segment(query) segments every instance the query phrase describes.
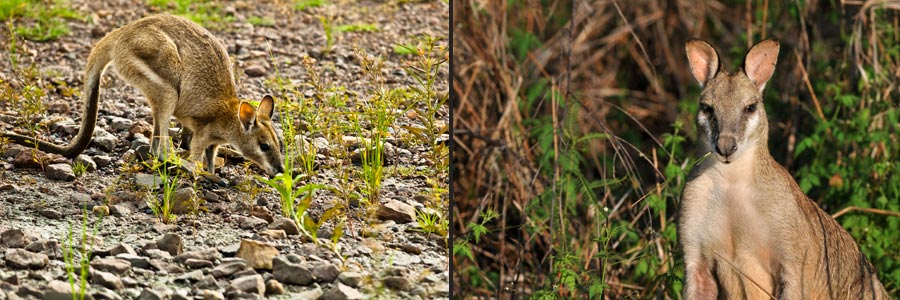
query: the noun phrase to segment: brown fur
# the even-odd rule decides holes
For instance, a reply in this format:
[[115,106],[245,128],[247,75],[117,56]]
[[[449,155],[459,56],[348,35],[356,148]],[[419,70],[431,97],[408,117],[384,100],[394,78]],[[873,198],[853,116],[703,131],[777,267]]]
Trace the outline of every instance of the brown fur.
[[39,150],[74,157],[81,153],[89,144],[97,119],[100,78],[107,65],[111,63],[122,78],[142,91],[151,107],[154,125],[151,152],[158,157],[166,157],[171,148],[168,137],[169,120],[173,116],[192,132],[190,160],[194,162],[204,162],[211,174],[214,170],[214,161],[218,145],[227,143],[238,149],[245,157],[259,165],[269,174],[283,172],[279,142],[271,123],[274,106],[272,97],[264,96],[258,110],[237,98],[231,64],[224,47],[209,31],[184,18],[167,15],[157,15],[144,18],[113,31],[96,43],[89,56],[85,69],[84,92],[85,110],[81,128],[71,143],[63,146],[9,133],[2,134],[15,143],[31,146],[36,145]]
[[889,299],[874,270],[853,239],[839,224],[804,195],[790,174],[770,156],[767,145],[768,127],[761,92],[774,71],[779,45],[775,40],[762,41],[747,52],[743,70],[733,73],[720,70],[720,60],[714,48],[705,42],[692,39],[686,47],[692,73],[704,88],[700,97],[701,107],[697,117],[705,152],[714,152],[693,170],[684,192],[679,230],[684,251],[686,268],[684,296],[688,299]]

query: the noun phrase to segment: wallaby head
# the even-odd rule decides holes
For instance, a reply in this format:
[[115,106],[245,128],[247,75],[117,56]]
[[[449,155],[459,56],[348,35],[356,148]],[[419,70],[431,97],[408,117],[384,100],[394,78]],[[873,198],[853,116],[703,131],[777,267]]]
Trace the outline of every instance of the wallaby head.
[[231,142],[234,147],[238,148],[244,157],[254,162],[260,166],[268,173],[272,175],[283,172],[284,168],[282,163],[282,159],[280,143],[272,124],[272,118],[274,111],[274,100],[270,95],[266,95],[261,101],[257,109],[245,102],[241,102],[239,112],[239,117],[241,124],[241,133],[236,140]]
[[762,93],[767,82],[773,74],[779,50],[779,42],[770,38],[757,44],[747,52],[742,70],[733,73],[723,70],[717,51],[709,44],[700,40],[690,40],[685,46],[692,74],[703,88],[700,97],[700,103],[697,115],[697,123],[700,128],[703,142],[721,163],[729,163],[738,159],[749,150],[767,147],[768,124],[763,102]]

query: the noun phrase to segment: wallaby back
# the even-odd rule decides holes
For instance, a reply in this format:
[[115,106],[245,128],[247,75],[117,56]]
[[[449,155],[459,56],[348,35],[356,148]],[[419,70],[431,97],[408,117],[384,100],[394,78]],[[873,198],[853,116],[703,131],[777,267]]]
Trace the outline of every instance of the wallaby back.
[[779,46],[776,40],[764,40],[747,51],[742,70],[732,73],[722,70],[719,55],[712,46],[700,40],[690,40],[685,47],[692,73],[702,87],[697,118],[703,152],[712,152],[711,156],[693,169],[684,191],[679,226],[680,239],[685,253],[685,299],[889,299],[872,266],[861,252],[853,239],[839,224],[804,195],[790,174],[770,156],[768,149],[768,126],[762,96],[766,83],[774,72]]

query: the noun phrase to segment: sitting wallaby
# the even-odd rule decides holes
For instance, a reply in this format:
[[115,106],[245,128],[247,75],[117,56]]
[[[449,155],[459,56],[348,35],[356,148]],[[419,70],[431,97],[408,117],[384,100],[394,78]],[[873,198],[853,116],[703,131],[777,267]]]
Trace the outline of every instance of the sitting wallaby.
[[[71,158],[83,153],[91,140],[98,115],[98,103],[100,79],[107,65],[111,63],[122,78],[142,91],[151,107],[153,119],[152,155],[165,158],[170,148],[168,135],[169,119],[173,116],[192,132],[190,160],[197,163],[205,163],[209,174],[214,172],[214,160],[219,145],[227,143],[239,150],[244,157],[254,162],[271,175],[282,172],[283,168],[279,142],[271,120],[274,109],[274,99],[267,95],[260,102],[258,110],[237,98],[231,63],[224,47],[209,31],[184,18],[167,15],[157,15],[144,18],[112,31],[94,45],[85,67],[84,82],[84,113],[80,129],[73,141],[64,146],[9,133],[1,134],[13,142]],[[205,154],[205,161],[200,160]]]
[[852,237],[833,219],[804,194],[790,174],[770,156],[768,145],[768,124],[761,93],[774,71],[780,44],[772,39],[760,42],[748,51],[741,71],[732,73],[722,69],[717,51],[705,41],[693,40],[686,43],[686,51],[693,75],[703,88],[696,120],[704,148],[703,153],[713,153],[695,167],[684,190],[679,229],[686,263],[684,299],[889,299],[871,264],[862,253]]

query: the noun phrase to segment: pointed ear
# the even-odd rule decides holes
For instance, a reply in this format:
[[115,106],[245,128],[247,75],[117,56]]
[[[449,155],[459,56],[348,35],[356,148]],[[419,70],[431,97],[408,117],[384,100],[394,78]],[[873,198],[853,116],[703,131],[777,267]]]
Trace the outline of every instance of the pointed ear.
[[254,124],[256,116],[256,112],[254,108],[249,104],[245,102],[241,102],[239,112],[239,117],[242,124],[245,130],[249,130],[252,125]]
[[778,41],[773,39],[767,39],[757,44],[751,48],[745,56],[744,67],[744,72],[756,85],[761,93],[765,87],[767,81],[770,79],[774,72],[780,45]]
[[257,113],[257,117],[264,117],[270,120],[273,115],[274,111],[274,101],[273,97],[269,95],[265,95],[261,101]]
[[698,39],[692,39],[687,42],[685,47],[692,74],[701,86],[705,86],[708,81],[716,75],[720,68],[720,63],[717,51],[710,45],[706,42]]

